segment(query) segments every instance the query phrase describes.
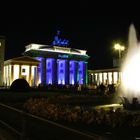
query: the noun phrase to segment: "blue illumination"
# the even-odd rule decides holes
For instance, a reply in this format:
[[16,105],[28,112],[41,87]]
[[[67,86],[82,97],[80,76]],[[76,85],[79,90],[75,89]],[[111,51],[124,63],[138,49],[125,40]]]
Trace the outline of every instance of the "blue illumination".
[[78,83],[82,85],[83,83],[84,85],[84,62],[83,61],[79,61],[78,66],[78,74],[79,76]]
[[66,85],[65,84],[65,78],[66,72],[65,68],[66,64],[66,60],[64,60],[58,59],[57,62],[57,73],[58,77],[57,81],[58,79],[58,84]]
[[41,57],[35,57],[37,58],[35,59],[40,61],[38,68],[38,72],[39,82],[40,85],[42,82],[42,68],[43,58]]
[[58,57],[61,58],[68,58],[69,56],[65,54],[64,55],[60,54],[58,54]]
[[[45,82],[47,84],[63,84],[61,85],[69,84],[73,85],[78,83],[79,84],[83,85],[86,81],[85,82],[86,74],[86,63],[84,61],[80,61],[70,60],[70,61],[62,59],[57,59],[57,64],[56,61],[54,58],[47,58],[46,60],[46,64],[45,69],[46,67]],[[42,84],[43,82],[43,70],[44,58],[40,57],[35,58],[40,61],[40,63],[38,67],[38,70],[39,84]],[[69,61],[69,66],[68,64]],[[57,65],[57,69],[56,67]]]
[[76,64],[77,62],[73,60],[72,59],[69,63],[69,84],[73,84],[72,85],[76,84]]
[[57,31],[57,35],[54,37],[54,41],[52,43],[53,46],[65,46],[65,47],[69,45],[69,40],[63,39],[63,41],[60,37],[59,39],[60,31]]
[[49,59],[46,59],[46,84],[53,84],[55,76],[54,78],[55,75],[54,74],[54,67],[55,59],[51,58],[47,58]]
[[36,84],[36,77],[37,79],[36,74],[36,69],[38,68],[34,67],[34,72],[33,85],[35,88]]

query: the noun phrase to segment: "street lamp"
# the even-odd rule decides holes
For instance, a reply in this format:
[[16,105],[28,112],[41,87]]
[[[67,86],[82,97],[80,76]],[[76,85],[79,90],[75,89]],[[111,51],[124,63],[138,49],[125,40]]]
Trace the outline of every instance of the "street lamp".
[[121,59],[121,51],[124,51],[125,49],[125,47],[120,45],[120,43],[119,45],[118,43],[114,45],[114,49],[117,50],[118,50],[119,54],[119,59]]
[[[125,47],[120,45],[121,44],[117,43],[114,45],[114,49],[119,52],[119,58],[114,60],[113,61],[113,66],[117,67],[115,66],[120,67],[121,67],[122,61],[122,57],[121,59],[122,55],[121,57],[121,52],[125,50]],[[118,76],[118,82],[116,83],[120,83],[121,79],[121,74],[119,71]]]

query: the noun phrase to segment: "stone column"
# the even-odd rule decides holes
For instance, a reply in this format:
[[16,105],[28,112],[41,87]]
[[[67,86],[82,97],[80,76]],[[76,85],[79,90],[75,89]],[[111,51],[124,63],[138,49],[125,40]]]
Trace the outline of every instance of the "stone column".
[[35,72],[36,76],[36,81],[35,85],[38,86],[39,82],[38,70],[38,66],[35,67],[36,71],[35,69],[36,74]]
[[32,70],[31,72],[32,65],[29,65],[29,80],[28,78],[29,82],[28,80],[30,86],[32,86]]
[[10,65],[8,65],[7,68],[8,69],[7,72],[8,73],[7,80],[7,86],[10,86],[11,84],[11,80],[10,69]]

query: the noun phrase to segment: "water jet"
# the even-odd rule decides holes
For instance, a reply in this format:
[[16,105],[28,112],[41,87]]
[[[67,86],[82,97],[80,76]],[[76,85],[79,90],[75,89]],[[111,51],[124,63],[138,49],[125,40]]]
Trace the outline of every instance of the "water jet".
[[131,24],[129,28],[128,43],[128,48],[127,53],[121,67],[122,75],[121,88],[121,92],[123,96],[122,97],[123,107],[126,109],[139,110],[140,108],[140,102],[139,104],[140,96],[140,43],[138,42],[135,28],[133,24]]

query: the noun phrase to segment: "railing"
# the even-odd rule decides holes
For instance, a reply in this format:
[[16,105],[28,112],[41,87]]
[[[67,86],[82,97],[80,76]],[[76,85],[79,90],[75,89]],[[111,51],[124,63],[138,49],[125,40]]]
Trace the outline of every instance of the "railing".
[[55,139],[56,140],[60,140],[64,139],[69,140],[73,139],[88,140],[102,140],[106,138],[92,133],[90,133],[84,132],[70,128],[66,126],[53,122],[37,116],[26,113],[22,111],[6,105],[0,103],[0,123],[2,124],[11,131],[17,135],[17,138],[18,136],[20,140],[26,140],[27,138],[31,140],[45,140],[43,139],[51,140]]

